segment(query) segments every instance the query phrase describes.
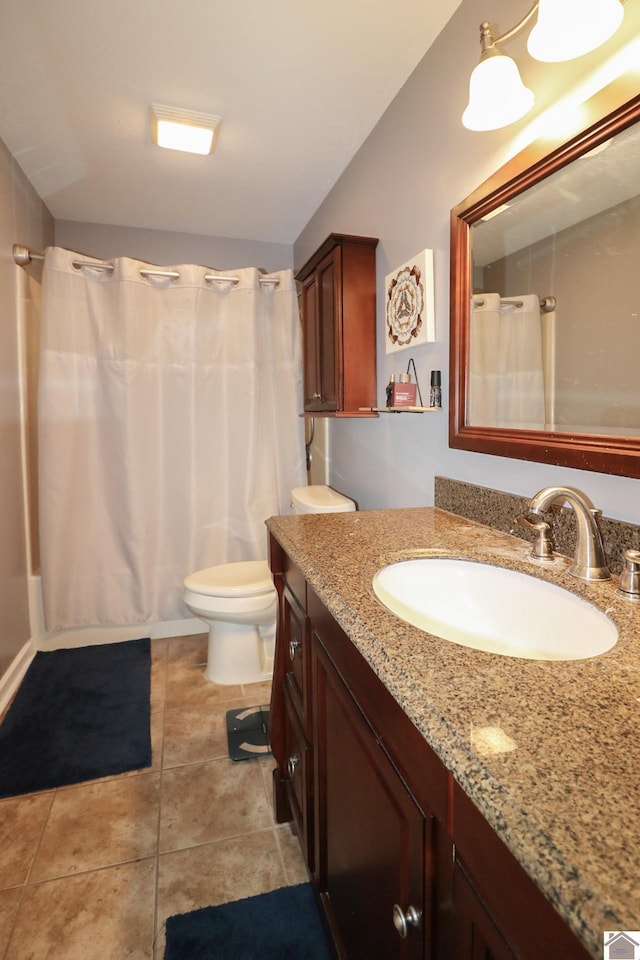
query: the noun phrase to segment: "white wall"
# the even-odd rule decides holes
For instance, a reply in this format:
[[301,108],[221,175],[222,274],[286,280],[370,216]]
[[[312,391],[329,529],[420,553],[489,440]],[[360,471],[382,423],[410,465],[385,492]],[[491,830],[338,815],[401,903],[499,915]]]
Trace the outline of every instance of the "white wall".
[[[391,373],[403,372],[410,356],[414,356],[423,395],[428,391],[430,369],[443,370],[443,414],[385,415],[372,421],[344,420],[330,422],[331,469],[330,483],[357,500],[361,508],[432,504],[434,475],[443,475],[528,496],[544,485],[561,482],[581,487],[607,515],[640,523],[640,481],[448,449],[449,214],[450,210],[518,150],[515,137],[526,129],[529,119],[499,132],[473,133],[462,128],[460,117],[467,101],[468,77],[479,56],[478,26],[488,16],[501,32],[508,30],[530,8],[530,0],[492,0],[489,9],[485,0],[465,0],[295,243],[294,250],[296,268],[304,262],[331,231],[379,237],[377,253],[378,349],[378,400]],[[427,246],[435,250],[436,343],[392,355],[385,355],[384,275]],[[610,52],[638,33],[639,12],[631,3],[626,5],[624,28],[603,49],[572,63],[540,65],[525,53],[527,30],[504,51],[517,59],[525,82],[536,91],[536,113],[581,79]]]
[[194,263],[222,270],[252,266],[264,269],[269,272],[293,267],[293,249],[291,245],[205,236],[190,234],[71,221],[57,220],[55,226],[55,242],[59,246],[102,259],[125,256],[161,265],[177,265],[181,263]]

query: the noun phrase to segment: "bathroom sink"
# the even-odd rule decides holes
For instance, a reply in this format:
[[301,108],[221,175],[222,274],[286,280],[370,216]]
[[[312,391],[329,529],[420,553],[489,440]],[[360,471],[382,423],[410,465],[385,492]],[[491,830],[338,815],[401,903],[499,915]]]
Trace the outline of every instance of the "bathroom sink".
[[614,646],[618,638],[617,628],[607,615],[588,602],[563,588],[520,572],[471,561],[449,558],[419,558],[391,564],[378,571],[373,578],[373,591],[385,606],[403,620],[431,634],[463,646],[508,656],[536,660],[573,660],[589,658],[605,653]]

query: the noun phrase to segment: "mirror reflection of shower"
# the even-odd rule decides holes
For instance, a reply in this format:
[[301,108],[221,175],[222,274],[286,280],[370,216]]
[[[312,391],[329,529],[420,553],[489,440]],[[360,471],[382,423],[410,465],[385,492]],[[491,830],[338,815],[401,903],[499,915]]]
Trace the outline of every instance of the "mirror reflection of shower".
[[312,462],[312,454],[311,450],[315,434],[315,418],[312,417],[305,421],[305,442],[306,464],[307,475],[310,471]]
[[309,484],[328,484],[329,462],[329,451],[328,418],[324,417],[320,418],[308,417],[305,420],[305,440],[307,479]]

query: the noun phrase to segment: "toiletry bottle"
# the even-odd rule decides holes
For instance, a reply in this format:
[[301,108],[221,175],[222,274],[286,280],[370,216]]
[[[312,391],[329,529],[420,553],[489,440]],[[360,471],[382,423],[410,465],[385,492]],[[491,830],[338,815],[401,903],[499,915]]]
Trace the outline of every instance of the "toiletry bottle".
[[393,386],[395,382],[395,377],[392,373],[388,384],[386,388],[386,406],[391,407],[393,403]]
[[436,408],[441,408],[441,370],[432,370],[431,373],[430,398],[430,406]]

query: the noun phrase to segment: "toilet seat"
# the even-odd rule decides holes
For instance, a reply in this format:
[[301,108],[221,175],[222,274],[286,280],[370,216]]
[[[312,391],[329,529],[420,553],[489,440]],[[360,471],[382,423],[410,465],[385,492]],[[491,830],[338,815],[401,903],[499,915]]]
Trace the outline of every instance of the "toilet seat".
[[266,561],[246,561],[218,565],[200,570],[188,576],[184,581],[185,588],[194,593],[206,596],[231,598],[244,597],[252,597],[271,592],[275,590],[269,567]]

